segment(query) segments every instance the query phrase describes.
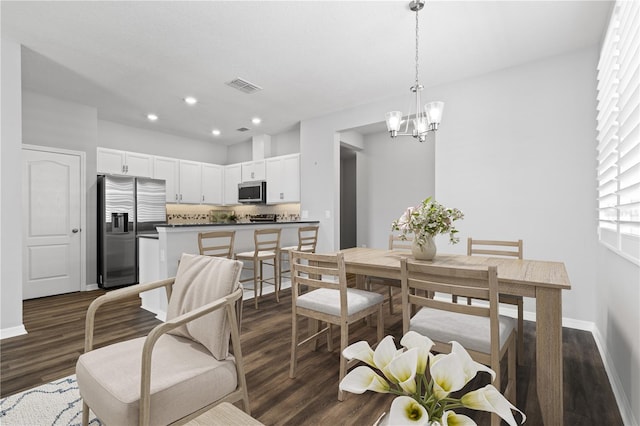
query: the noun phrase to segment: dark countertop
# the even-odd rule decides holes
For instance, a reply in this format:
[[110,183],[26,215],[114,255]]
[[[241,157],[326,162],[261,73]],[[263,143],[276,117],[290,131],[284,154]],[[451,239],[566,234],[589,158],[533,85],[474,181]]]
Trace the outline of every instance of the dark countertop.
[[157,232],[153,233],[147,233],[137,234],[136,237],[139,238],[158,239],[159,239],[159,236]]
[[210,223],[188,224],[162,224],[156,226],[158,227],[178,228],[185,227],[225,226],[233,226],[256,225],[260,225],[267,224],[265,225],[276,224],[316,224],[320,222],[311,220],[309,221],[284,221],[280,222],[276,221],[258,222],[247,222],[225,223]]

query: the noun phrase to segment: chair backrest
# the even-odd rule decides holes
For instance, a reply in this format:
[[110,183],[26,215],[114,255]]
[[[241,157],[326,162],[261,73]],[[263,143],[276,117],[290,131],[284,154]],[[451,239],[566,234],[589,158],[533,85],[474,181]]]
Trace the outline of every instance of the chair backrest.
[[340,291],[340,306],[341,316],[346,318],[347,314],[347,284],[346,271],[343,253],[329,254],[319,254],[295,251],[291,251],[292,302],[295,307],[297,299],[302,293],[300,286],[306,286],[309,291],[320,288],[336,289]]
[[281,229],[273,229],[258,229],[254,231],[254,253],[257,257],[259,251],[274,251],[277,255],[280,250],[280,243]]
[[298,228],[298,245],[297,250],[300,251],[315,253],[317,244],[319,226],[305,226]]
[[[491,326],[491,358],[498,357],[494,360],[499,364],[499,334],[497,266],[473,269],[437,266],[402,258],[401,262],[401,278],[403,317],[403,334],[409,330],[411,314],[417,308],[425,307],[464,314],[490,318]],[[432,298],[427,295],[438,292],[455,296],[489,300],[489,306],[459,304],[453,301],[454,298]],[[449,342],[440,342],[441,346]],[[450,339],[455,341],[455,335]]]
[[413,237],[412,235],[404,237],[407,239],[403,239],[398,235],[392,234],[389,235],[389,239],[388,250],[405,250],[410,251],[412,247],[413,241]]
[[198,234],[198,238],[199,254],[202,255],[218,257],[225,257],[231,259],[233,258],[234,248],[235,231],[214,231],[210,232],[202,232]]
[[475,254],[482,255],[500,256],[515,257],[519,259],[523,259],[523,240],[512,241],[490,240],[481,240],[468,238],[467,243],[467,255],[471,256]]
[[[239,280],[243,262],[216,257],[186,254],[182,254],[181,261],[176,275],[167,309],[167,320],[171,320],[185,313],[196,310],[202,306],[230,295],[240,287]],[[196,319],[168,332],[172,334],[189,338],[200,343],[207,348],[216,359],[221,360],[227,358],[231,326],[226,319],[226,313],[221,310]]]

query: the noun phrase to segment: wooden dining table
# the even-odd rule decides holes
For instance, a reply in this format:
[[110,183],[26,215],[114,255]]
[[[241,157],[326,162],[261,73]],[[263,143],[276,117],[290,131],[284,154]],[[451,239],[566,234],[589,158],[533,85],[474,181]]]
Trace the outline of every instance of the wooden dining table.
[[[499,292],[536,299],[536,373],[537,393],[543,419],[545,425],[563,425],[563,370],[562,341],[562,290],[569,290],[571,286],[565,266],[562,262],[449,254],[437,254],[430,264],[442,266],[467,268],[493,266],[497,266],[499,288]],[[366,275],[400,280],[400,260],[404,257],[411,257],[411,252],[356,247],[342,250],[347,273],[356,274],[357,285],[362,286]]]

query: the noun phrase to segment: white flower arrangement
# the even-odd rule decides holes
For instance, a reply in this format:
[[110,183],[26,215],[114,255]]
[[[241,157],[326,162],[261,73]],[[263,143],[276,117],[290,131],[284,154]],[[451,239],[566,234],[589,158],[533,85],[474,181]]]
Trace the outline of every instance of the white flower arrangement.
[[423,200],[420,205],[413,207],[408,207],[400,218],[392,222],[392,230],[401,231],[401,239],[406,239],[407,234],[414,233],[414,242],[421,247],[426,245],[427,238],[433,237],[439,234],[449,233],[450,241],[453,245],[460,240],[454,235],[458,232],[452,222],[464,218],[464,214],[456,208],[446,208],[430,198]]
[[[348,360],[357,359],[364,362],[370,366],[359,366],[349,372],[338,385],[341,390],[357,394],[361,394],[368,390],[380,393],[390,393],[398,395],[392,402],[388,419],[389,425],[431,425],[435,423],[443,426],[454,425],[477,425],[472,419],[462,414],[457,414],[452,410],[462,407],[495,413],[511,426],[518,426],[511,410],[517,411],[522,417],[521,423],[526,422],[526,415],[514,406],[491,384],[479,389],[468,392],[459,399],[450,397],[451,393],[461,390],[480,371],[488,372],[495,380],[495,372],[490,368],[474,361],[463,347],[457,342],[452,342],[452,351],[448,354],[434,354],[430,352],[434,344],[429,338],[410,330],[403,337],[400,342],[404,349],[397,349],[392,336],[386,336],[373,351],[367,342],[361,341],[353,344],[344,349],[343,354]],[[382,376],[376,373],[371,366],[381,372]]]

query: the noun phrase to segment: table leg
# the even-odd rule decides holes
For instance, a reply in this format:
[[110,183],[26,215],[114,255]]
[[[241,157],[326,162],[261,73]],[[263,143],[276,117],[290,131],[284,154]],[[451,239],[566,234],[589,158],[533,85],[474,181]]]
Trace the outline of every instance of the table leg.
[[544,423],[546,426],[563,424],[563,367],[562,344],[562,307],[561,290],[539,287],[536,290],[536,373],[537,393]]

